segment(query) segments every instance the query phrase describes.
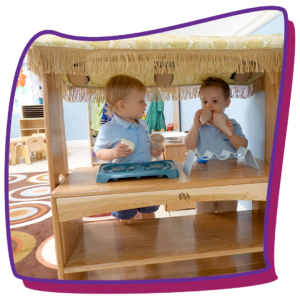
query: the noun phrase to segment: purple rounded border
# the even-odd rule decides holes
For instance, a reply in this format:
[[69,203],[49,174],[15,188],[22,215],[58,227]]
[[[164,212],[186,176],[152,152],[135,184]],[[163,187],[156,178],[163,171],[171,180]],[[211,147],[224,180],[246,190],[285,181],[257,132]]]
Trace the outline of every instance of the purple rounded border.
[[[259,270],[236,274],[204,277],[170,279],[119,281],[93,281],[85,282],[38,279],[21,276],[16,272],[12,254],[9,220],[8,197],[8,180],[9,174],[8,159],[5,159],[5,208],[7,239],[9,255],[11,266],[14,276],[24,281],[24,285],[28,288],[36,290],[69,293],[107,293],[111,294],[130,293],[151,293],[174,292],[209,290],[250,286],[271,282],[277,279],[274,266],[274,252],[275,230],[281,172],[288,116],[293,73],[295,46],[295,32],[293,23],[288,21],[287,11],[284,8],[275,6],[262,6],[262,7],[246,9],[220,15],[160,29],[119,36],[101,37],[80,37],[63,34],[50,30],[41,31],[31,38],[24,49],[20,58],[13,81],[8,113],[6,138],[5,157],[8,158],[12,112],[15,92],[15,88],[22,63],[29,48],[35,39],[44,34],[53,34],[64,38],[85,41],[93,41],[130,38],[169,31],[241,14],[264,10],[277,10],[282,12],[284,16],[285,31],[283,64],[274,137],[267,197],[265,222],[264,233],[264,256],[266,264],[265,268]],[[282,107],[283,97],[285,102]],[[272,198],[272,207],[270,204]]]

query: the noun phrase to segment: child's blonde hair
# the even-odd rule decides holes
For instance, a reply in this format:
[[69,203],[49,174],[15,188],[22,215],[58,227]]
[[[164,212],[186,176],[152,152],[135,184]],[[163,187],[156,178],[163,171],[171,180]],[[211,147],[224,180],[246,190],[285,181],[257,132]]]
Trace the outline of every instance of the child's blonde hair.
[[207,87],[218,87],[222,89],[225,99],[226,101],[229,97],[230,99],[230,88],[228,84],[222,79],[215,77],[207,77],[206,79],[202,80],[202,83],[200,88],[199,95],[200,95],[202,89],[206,88]]
[[124,100],[125,97],[134,89],[141,91],[146,89],[143,83],[139,80],[133,77],[126,75],[116,75],[112,77],[111,77],[106,84],[104,89],[105,97],[108,106],[107,109],[107,114],[112,117],[112,113],[115,111],[118,101],[120,100]]

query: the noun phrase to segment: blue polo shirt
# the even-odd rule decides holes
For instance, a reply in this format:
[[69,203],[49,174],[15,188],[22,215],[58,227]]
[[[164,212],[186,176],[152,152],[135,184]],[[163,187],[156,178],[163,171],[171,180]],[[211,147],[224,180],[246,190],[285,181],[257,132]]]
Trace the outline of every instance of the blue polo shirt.
[[[219,129],[212,125],[208,123],[209,124],[202,125],[199,129],[198,133],[198,137],[196,151],[198,155],[203,156],[207,150],[209,150],[218,155],[225,149],[235,153],[237,151],[231,143],[228,138],[224,133],[219,131]],[[234,133],[241,137],[246,138],[242,131],[242,129],[239,123],[237,123],[235,119],[229,119],[233,125]],[[228,120],[228,117],[225,113],[225,115]],[[216,159],[214,156],[212,159]]]
[[150,149],[150,141],[149,132],[147,124],[144,120],[140,119],[137,120],[139,124],[134,124],[126,121],[115,114],[112,120],[102,125],[98,134],[96,142],[94,146],[94,153],[102,149],[111,149],[115,147],[120,142],[122,138],[132,141],[135,145],[134,155],[129,155],[126,157],[120,159],[119,163],[126,163],[149,162],[153,160]]

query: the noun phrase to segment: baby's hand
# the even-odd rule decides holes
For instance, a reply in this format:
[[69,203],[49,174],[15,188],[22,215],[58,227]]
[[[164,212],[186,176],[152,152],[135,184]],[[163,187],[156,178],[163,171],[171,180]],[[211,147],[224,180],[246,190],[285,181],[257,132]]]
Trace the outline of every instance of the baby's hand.
[[198,128],[202,125],[200,121],[200,117],[202,112],[202,109],[198,110],[197,110],[194,117],[193,124],[194,127]]
[[[232,124],[230,120],[228,119],[226,119],[225,123],[228,128],[229,128],[232,133],[234,133],[233,125]],[[226,134],[221,130],[219,129],[220,132],[223,132],[229,139],[229,137],[231,137]]]
[[151,150],[151,155],[154,159],[155,158],[159,157],[164,150],[164,147],[162,146],[160,147],[155,150]]
[[113,149],[115,158],[127,157],[131,152],[131,151],[132,150],[128,149],[128,145],[123,144],[122,145],[120,141],[118,145],[117,143],[117,146]]

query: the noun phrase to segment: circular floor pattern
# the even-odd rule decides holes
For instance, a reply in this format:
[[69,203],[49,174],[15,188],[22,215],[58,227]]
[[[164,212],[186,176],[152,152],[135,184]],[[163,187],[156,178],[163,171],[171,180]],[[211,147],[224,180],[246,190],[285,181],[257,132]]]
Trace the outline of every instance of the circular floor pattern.
[[12,190],[9,193],[9,201],[26,201],[43,200],[50,199],[50,186],[45,184],[35,184],[37,185],[27,186],[23,187]]
[[9,174],[9,180],[8,178],[9,184],[10,184],[21,181],[27,178],[27,176],[22,174]]
[[28,178],[27,181],[31,183],[49,183],[49,173],[45,173],[43,174],[39,174]]
[[37,260],[43,265],[49,268],[53,269],[57,269],[57,263],[56,256],[55,245],[54,236],[51,236],[40,245],[37,250],[36,255]]
[[37,223],[42,221],[52,216],[51,206],[50,202],[42,201],[37,202],[28,202],[20,204],[13,204],[9,205],[10,223],[10,227],[11,229],[25,226]]
[[11,231],[12,247],[14,262],[16,263],[20,261],[30,254],[30,253],[36,245],[36,239],[31,235],[27,233],[15,231]]

